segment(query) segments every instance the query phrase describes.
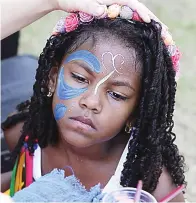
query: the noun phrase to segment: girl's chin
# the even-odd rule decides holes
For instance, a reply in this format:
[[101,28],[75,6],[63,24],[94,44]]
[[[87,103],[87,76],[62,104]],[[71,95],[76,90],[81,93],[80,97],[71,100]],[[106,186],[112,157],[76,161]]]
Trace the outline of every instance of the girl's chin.
[[86,134],[70,131],[72,132],[67,132],[67,129],[66,131],[66,135],[62,135],[63,139],[70,145],[77,148],[84,148],[89,147],[97,143],[97,140],[95,138],[85,135]]

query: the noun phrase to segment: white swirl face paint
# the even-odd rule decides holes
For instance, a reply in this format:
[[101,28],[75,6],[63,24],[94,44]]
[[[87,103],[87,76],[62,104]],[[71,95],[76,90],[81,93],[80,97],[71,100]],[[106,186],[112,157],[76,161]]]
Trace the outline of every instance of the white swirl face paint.
[[109,77],[116,71],[113,71],[111,72],[106,76],[100,80],[97,84],[95,88],[94,92],[95,96],[98,90],[98,87],[102,84],[107,80],[109,79]]
[[106,69],[105,65],[104,64],[104,56],[107,54],[111,55],[112,65],[114,69],[117,73],[121,74],[123,74],[119,72],[115,66],[115,60],[117,57],[121,57],[122,59],[121,65],[125,64],[124,63],[124,56],[123,56],[120,54],[113,55],[113,53],[109,52],[104,52],[102,55],[102,64],[105,69]]
[[115,65],[115,61],[117,57],[121,57],[122,59],[121,65],[125,64],[124,63],[124,57],[120,54],[113,55],[111,52],[104,52],[102,55],[102,64],[105,69],[107,69],[104,64],[104,56],[107,54],[111,55],[112,65],[114,70],[112,71],[98,82],[95,88],[94,93],[96,96],[99,86],[102,84],[111,77],[114,72],[116,72],[120,74],[123,74],[121,73],[117,70],[117,69]]

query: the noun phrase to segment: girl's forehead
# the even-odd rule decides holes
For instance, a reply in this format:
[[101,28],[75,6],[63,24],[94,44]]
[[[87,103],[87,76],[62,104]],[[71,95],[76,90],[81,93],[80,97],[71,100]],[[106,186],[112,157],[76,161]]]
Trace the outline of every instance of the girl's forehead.
[[105,43],[98,43],[93,46],[88,43],[85,43],[70,53],[65,57],[63,61],[64,65],[68,65],[67,67],[69,71],[78,71],[80,72],[82,68],[94,75],[94,78],[98,81],[97,88],[102,84],[106,82],[110,83],[121,84],[124,82],[127,84],[129,83],[136,91],[139,89],[140,79],[140,75],[141,75],[136,66],[136,60],[135,53],[134,49],[127,48],[118,43],[112,44],[107,42]]
[[96,43],[96,44],[92,45],[92,43],[87,41],[87,42],[83,44],[74,51],[73,52],[84,50],[89,52],[96,57],[100,64],[102,72],[106,70],[110,72],[116,69],[118,73],[122,72],[127,74],[135,72],[140,73],[140,69],[139,64],[137,60],[135,51],[133,48],[129,48],[127,47],[119,41],[118,40],[114,41],[115,40],[104,40],[106,41],[101,40]]

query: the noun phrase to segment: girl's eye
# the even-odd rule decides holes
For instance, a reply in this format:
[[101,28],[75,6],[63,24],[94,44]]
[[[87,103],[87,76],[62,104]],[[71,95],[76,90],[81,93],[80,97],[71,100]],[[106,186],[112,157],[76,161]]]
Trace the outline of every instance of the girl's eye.
[[118,101],[122,100],[124,101],[128,98],[117,93],[110,91],[108,92],[111,97]]
[[74,73],[71,73],[73,78],[78,82],[81,83],[87,83],[88,85],[89,81],[83,77],[80,76]]

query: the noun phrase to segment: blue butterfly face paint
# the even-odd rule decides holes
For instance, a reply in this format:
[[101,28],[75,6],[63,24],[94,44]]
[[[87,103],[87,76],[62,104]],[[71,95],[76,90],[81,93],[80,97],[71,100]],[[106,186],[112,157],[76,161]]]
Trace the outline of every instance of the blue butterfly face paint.
[[65,69],[61,68],[58,80],[57,94],[60,99],[62,100],[66,100],[74,98],[85,92],[88,89],[86,88],[74,88],[68,85],[64,80],[64,70]]
[[100,63],[96,56],[90,52],[85,50],[80,50],[78,51],[77,51],[71,54],[66,58],[65,63],[67,63],[74,60],[81,60],[85,62],[89,65],[90,70],[94,71],[92,72],[100,73],[101,69]]
[[[64,68],[62,67],[59,74],[58,81],[57,92],[57,96],[62,100],[66,100],[74,98],[80,95],[86,91],[88,89],[86,88],[74,88],[68,85],[64,79]],[[79,50],[81,51],[77,51],[69,55],[64,62],[65,64],[71,61],[77,60],[81,60],[88,64],[90,70],[97,73],[100,73],[101,69],[101,67],[99,61],[96,56],[91,53],[91,52],[84,50]],[[54,116],[56,120],[63,118],[66,112],[67,108],[64,104],[57,104],[55,107],[54,112]]]
[[67,107],[63,104],[57,104],[55,107],[54,112],[54,116],[56,120],[58,120],[64,117],[65,113],[67,109]]

